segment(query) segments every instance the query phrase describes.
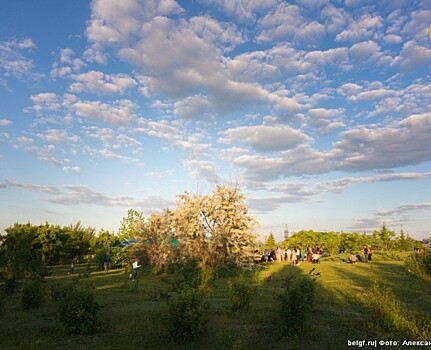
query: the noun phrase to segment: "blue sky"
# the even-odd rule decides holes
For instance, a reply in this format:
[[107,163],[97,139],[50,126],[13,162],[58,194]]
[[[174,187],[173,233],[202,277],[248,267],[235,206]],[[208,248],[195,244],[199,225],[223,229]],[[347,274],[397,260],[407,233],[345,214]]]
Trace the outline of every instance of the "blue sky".
[[251,212],[260,222],[259,232],[266,234],[272,231],[279,240],[286,224],[291,231],[303,229],[369,232],[385,224],[398,232],[401,227],[414,238],[425,238],[430,236],[431,192],[431,42],[428,31],[431,21],[431,2],[424,0],[295,0],[203,0],[187,1],[161,0],[32,1],[4,1],[0,15],[0,230],[16,222],[70,224],[79,220],[86,226],[115,230],[130,207],[148,214],[175,205],[176,195],[185,191],[207,193],[218,183],[239,185],[247,197]]

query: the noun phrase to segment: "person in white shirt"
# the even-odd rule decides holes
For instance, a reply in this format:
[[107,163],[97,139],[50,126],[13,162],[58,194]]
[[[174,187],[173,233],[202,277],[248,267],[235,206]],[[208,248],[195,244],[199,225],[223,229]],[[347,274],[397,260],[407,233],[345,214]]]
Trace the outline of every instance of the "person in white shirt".
[[133,270],[131,276],[134,282],[137,278],[138,272],[138,268],[142,267],[141,266],[140,264],[139,266],[139,258],[135,258],[135,259],[132,265]]

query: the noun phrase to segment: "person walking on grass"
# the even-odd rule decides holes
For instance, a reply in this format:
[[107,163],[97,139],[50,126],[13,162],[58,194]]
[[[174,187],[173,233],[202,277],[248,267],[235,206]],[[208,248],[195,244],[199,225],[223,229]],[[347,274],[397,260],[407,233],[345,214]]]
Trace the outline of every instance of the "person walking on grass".
[[142,266],[140,265],[139,264],[139,258],[135,258],[135,259],[132,265],[132,272],[131,277],[134,282],[136,281],[138,274],[138,269]]
[[74,274],[75,265],[77,264],[78,260],[78,256],[74,256],[76,257],[72,258],[70,266],[69,274]]
[[111,259],[110,256],[109,252],[107,252],[104,257],[103,263],[104,265],[104,270],[106,274],[109,272],[109,268]]

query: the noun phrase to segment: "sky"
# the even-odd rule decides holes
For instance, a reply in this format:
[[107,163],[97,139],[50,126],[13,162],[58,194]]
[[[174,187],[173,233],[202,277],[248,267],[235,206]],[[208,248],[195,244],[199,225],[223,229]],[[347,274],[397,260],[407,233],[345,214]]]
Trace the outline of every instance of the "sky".
[[85,226],[116,231],[129,208],[148,214],[176,205],[177,195],[185,192],[207,194],[218,184],[239,186],[246,196],[250,211],[260,224],[257,230],[263,236],[271,232],[281,241],[285,227],[290,233],[303,229],[319,231],[370,232],[385,225],[398,232],[402,229],[412,237],[419,239],[431,237],[431,42],[429,30],[431,23],[431,2],[426,0],[190,0],[96,0],[92,1],[12,0],[1,2],[0,17],[0,232],[14,223],[48,223],[66,225],[80,221]]

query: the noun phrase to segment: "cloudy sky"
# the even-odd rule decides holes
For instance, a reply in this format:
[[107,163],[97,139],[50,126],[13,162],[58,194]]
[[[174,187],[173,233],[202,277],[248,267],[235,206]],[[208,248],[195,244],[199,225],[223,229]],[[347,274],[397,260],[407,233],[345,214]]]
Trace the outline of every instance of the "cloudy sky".
[[431,210],[431,42],[428,31],[431,21],[431,2],[426,0],[187,0],[107,0],[4,1],[0,13],[0,230],[16,222],[71,224],[79,220],[86,226],[116,230],[129,207],[147,213],[175,205],[176,195],[185,191],[207,193],[218,183],[239,185],[247,197],[251,212],[260,222],[260,233],[273,232],[279,240],[286,224],[290,232],[301,229],[359,231],[378,229],[384,223],[398,232],[402,228],[415,238],[429,238]]

